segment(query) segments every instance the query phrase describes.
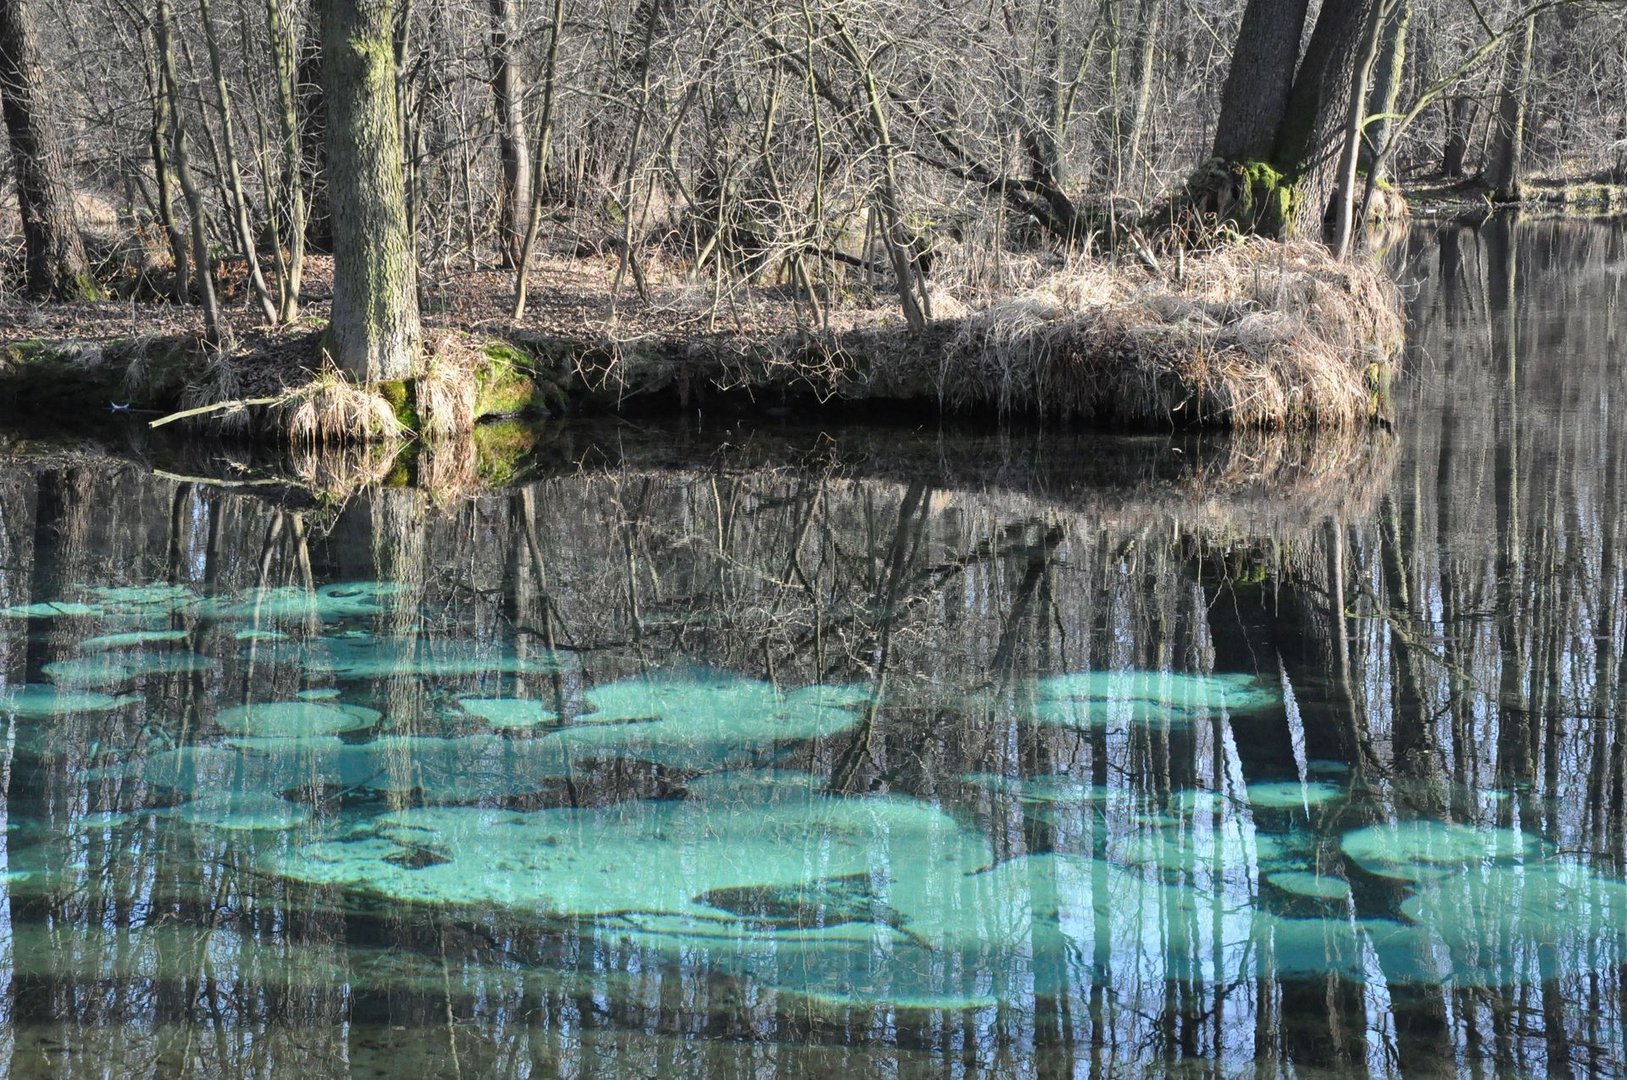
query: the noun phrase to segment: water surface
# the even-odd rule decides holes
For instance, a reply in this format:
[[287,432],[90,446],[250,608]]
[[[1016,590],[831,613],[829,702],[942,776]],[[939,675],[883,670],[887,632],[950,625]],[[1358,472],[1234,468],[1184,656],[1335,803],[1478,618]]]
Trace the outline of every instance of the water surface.
[[694,1075],[1611,1075],[1627,1052],[1623,696],[1627,691],[1621,537],[1624,233],[1612,226],[1496,223],[1407,233],[1394,252],[1415,322],[1396,433],[1315,441],[881,430],[558,424],[544,431],[526,482],[472,499],[343,482],[371,464],[307,465],[318,499],[265,484],[227,448],[123,445],[119,454],[14,454],[0,470],[0,808],[0,1059],[12,1075],[607,1076]]

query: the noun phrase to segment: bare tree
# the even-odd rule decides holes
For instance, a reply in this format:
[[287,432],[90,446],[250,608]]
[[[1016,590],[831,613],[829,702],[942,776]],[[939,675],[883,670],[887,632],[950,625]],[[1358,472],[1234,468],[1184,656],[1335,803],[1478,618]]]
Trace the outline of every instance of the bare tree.
[[10,143],[24,233],[27,267],[27,290],[31,295],[59,299],[85,298],[97,294],[75,217],[73,187],[51,114],[50,95],[45,84],[45,70],[29,0],[0,0],[0,103]]

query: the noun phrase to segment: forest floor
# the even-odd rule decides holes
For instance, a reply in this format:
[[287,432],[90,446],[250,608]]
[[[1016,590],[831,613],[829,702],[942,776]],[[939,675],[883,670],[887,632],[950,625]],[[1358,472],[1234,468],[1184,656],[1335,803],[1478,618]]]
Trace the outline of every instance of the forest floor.
[[[512,272],[446,266],[427,274],[421,294],[430,367],[445,357],[465,366],[486,400],[468,402],[475,416],[523,411],[665,411],[721,406],[755,409],[903,403],[939,412],[1053,416],[1062,420],[1138,425],[1300,428],[1360,426],[1386,417],[1381,393],[1405,328],[1395,288],[1376,266],[1332,261],[1319,246],[1247,241],[1157,268],[1093,259],[1014,260],[1007,285],[960,298],[935,288],[926,330],[909,334],[893,295],[856,280],[824,294],[819,310],[782,285],[719,283],[646,264],[640,293],[629,274],[619,290],[615,255],[550,256],[535,267],[525,317],[511,320]],[[263,328],[241,282],[227,275],[221,284],[235,347],[223,355],[201,348],[197,309],[158,301],[110,301],[47,305],[0,301],[0,405],[72,414],[82,422],[125,407],[156,412],[296,395],[320,371],[332,262],[315,256],[308,262],[303,313],[291,327]],[[496,368],[514,384],[486,394]]]

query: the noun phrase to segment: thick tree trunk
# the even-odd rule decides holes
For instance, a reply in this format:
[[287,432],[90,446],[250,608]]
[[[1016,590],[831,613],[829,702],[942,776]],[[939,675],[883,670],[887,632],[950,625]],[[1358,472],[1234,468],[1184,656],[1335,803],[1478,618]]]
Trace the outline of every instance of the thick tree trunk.
[[1379,0],[1325,0],[1293,86],[1272,153],[1273,163],[1294,186],[1293,208],[1285,231],[1290,237],[1322,239],[1328,210],[1340,185],[1340,164],[1346,142],[1352,95],[1356,88],[1359,65],[1371,51],[1364,48]]
[[341,369],[360,382],[401,379],[413,375],[420,341],[414,244],[408,228],[393,36],[395,8],[394,0],[320,0],[327,121],[328,185],[333,227],[335,271],[328,351]]
[[1450,98],[1445,107],[1445,137],[1442,161],[1442,176],[1449,179],[1460,179],[1464,176],[1469,144],[1469,135],[1473,125],[1476,106],[1472,98],[1462,96]]
[[1283,119],[1292,88],[1309,0],[1248,0],[1224,88],[1214,144],[1214,155],[1225,160],[1241,162],[1262,161],[1269,157]]
[[71,182],[47,105],[44,68],[28,0],[0,0],[0,106],[8,133],[17,182],[19,206],[24,234],[27,271],[26,290],[31,296],[70,299],[93,297],[97,291],[91,278],[84,246],[76,223]]
[[1494,201],[1517,201],[1522,197],[1521,178],[1524,153],[1526,101],[1534,54],[1535,17],[1526,19],[1521,36],[1514,42],[1506,58],[1490,152],[1488,156],[1485,180]]
[[490,56],[501,169],[499,198],[498,247],[504,267],[516,266],[521,256],[530,215],[530,202],[532,195],[532,168],[523,100],[527,89],[519,61],[520,27],[517,0],[490,0],[491,28]]

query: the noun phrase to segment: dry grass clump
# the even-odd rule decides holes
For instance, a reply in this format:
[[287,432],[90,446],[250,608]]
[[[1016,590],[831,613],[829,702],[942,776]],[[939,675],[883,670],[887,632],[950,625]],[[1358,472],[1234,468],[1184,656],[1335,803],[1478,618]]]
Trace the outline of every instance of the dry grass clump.
[[358,493],[384,483],[396,467],[403,448],[402,444],[395,442],[307,444],[289,447],[288,467],[291,481],[322,505],[342,504]]
[[416,486],[426,492],[432,505],[441,512],[448,512],[461,503],[473,498],[485,489],[486,485],[479,471],[479,458],[474,440],[466,431],[455,437],[425,442],[418,446],[416,461]]
[[1125,423],[1198,424],[1244,428],[1342,427],[1368,423],[1382,415],[1378,388],[1403,343],[1404,319],[1398,290],[1376,264],[1336,261],[1319,245],[1248,240],[1186,261],[1177,280],[1136,268],[1099,264],[1058,274],[1028,292],[991,304],[961,322],[940,358],[938,377],[943,404],[954,409],[995,406],[1001,413],[1020,412]]
[[415,403],[421,437],[432,439],[465,436],[473,429],[478,390],[476,372],[483,359],[481,346],[468,336],[449,331],[431,333],[426,343],[427,364],[415,383]]
[[406,437],[410,432],[398,419],[390,403],[375,390],[352,383],[338,369],[328,366],[313,375],[309,381],[292,388],[270,407],[272,423],[283,432],[290,444],[329,444],[388,441]]

